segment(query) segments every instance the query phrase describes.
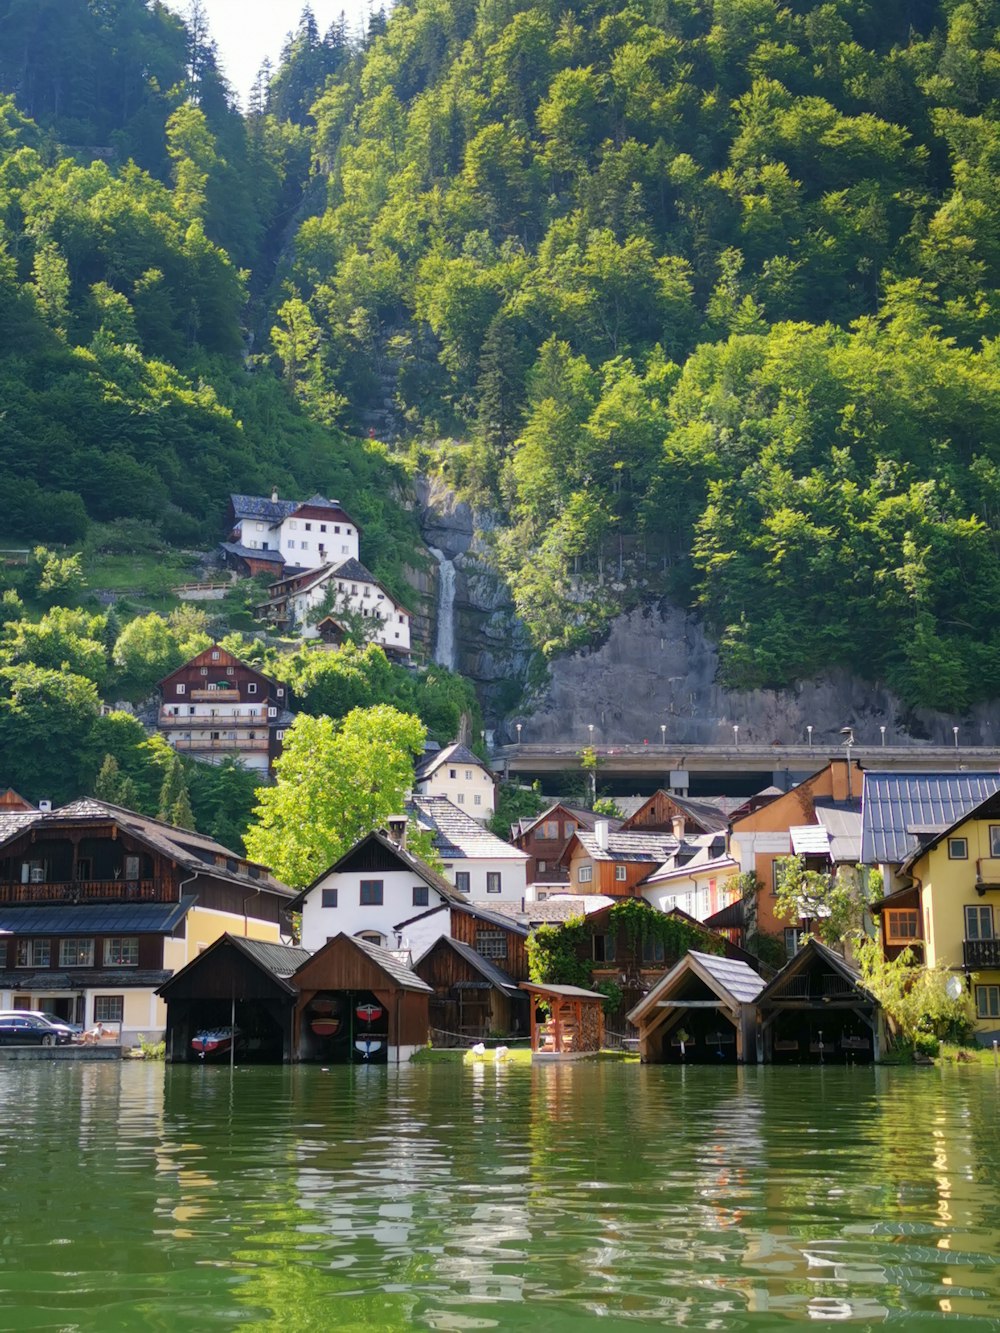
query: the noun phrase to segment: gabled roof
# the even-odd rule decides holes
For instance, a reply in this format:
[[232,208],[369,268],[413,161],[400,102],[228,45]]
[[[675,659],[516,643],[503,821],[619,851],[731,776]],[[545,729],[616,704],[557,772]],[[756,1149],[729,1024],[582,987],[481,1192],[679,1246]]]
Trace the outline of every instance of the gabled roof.
[[[273,686],[277,686],[278,682],[258,668],[250,665],[217,643],[213,643],[190,658],[158,682],[160,689],[176,676],[195,666],[206,666],[211,671],[225,670],[228,666],[239,667]],[[218,654],[216,659],[211,658],[213,653]]]
[[[524,836],[539,824],[549,820],[556,811],[561,811],[574,820],[578,827],[591,830],[600,816],[591,811],[579,809],[558,801],[553,803],[540,813],[529,818],[523,818],[518,821],[516,836]],[[619,828],[622,821],[617,819],[612,819],[608,821],[612,828]]]
[[831,860],[836,864],[857,864],[861,859],[862,827],[861,801],[837,802],[827,798],[816,798],[814,805],[817,820],[827,830]]
[[248,560],[256,560],[284,566],[286,560],[279,550],[266,549],[250,547],[240,543],[230,542],[223,542],[218,544],[222,550],[231,555]]
[[698,874],[721,873],[732,870],[738,871],[739,863],[729,856],[725,855],[720,857],[709,858],[701,860],[696,857],[680,865],[666,864],[640,882],[639,889],[686,879]]
[[489,766],[462,743],[454,742],[443,749],[424,755],[417,765],[415,777],[417,781],[425,780],[439,767],[447,764],[466,765],[478,767],[492,774]]
[[607,996],[600,992],[586,990],[582,988],[570,985],[522,982],[519,988],[536,994],[549,995],[560,998],[599,1000],[603,1002],[607,1000]]
[[464,942],[448,936],[440,936],[424,953],[414,966],[418,968],[431,951],[442,945],[449,947],[485,978],[492,986],[505,991],[516,993],[519,988],[517,983],[504,971],[478,953],[474,948]]
[[432,993],[432,987],[422,980],[394,952],[355,936],[339,936],[338,938],[347,938],[395,981],[402,989]]
[[607,849],[598,846],[596,831],[578,830],[574,835],[594,861],[649,862],[663,864],[680,846],[680,841],[671,834],[634,831],[609,831]]
[[414,874],[449,903],[465,904],[465,897],[440,874],[407,849],[399,845],[380,831],[373,831],[357,841],[332,865],[324,870],[291,901],[289,910],[300,911],[310,893],[331,875],[340,871],[344,864],[369,842],[376,841],[399,863],[400,867]]
[[932,850],[946,838],[970,820],[979,819],[1000,819],[1000,791],[989,796],[972,809],[964,813],[950,825],[941,829],[922,842],[918,848],[911,852],[901,867],[905,873],[919,857]]
[[311,955],[308,951],[299,947],[241,937],[226,933],[219,937],[206,949],[173,975],[158,989],[157,994],[167,996],[176,988],[176,982],[182,987],[189,974],[205,966],[211,955],[225,947],[232,947],[243,954],[255,965],[290,995],[297,995],[297,989],[289,979]]
[[758,1003],[762,1004],[773,998],[779,998],[783,984],[818,960],[840,976],[853,988],[870,1003],[877,1004],[876,999],[863,984],[860,971],[841,956],[812,936],[764,988],[758,997]]
[[273,524],[279,523],[299,507],[300,501],[280,500],[273,500],[269,497],[237,494],[230,494],[230,500],[236,521],[246,518],[265,520]]
[[435,849],[444,861],[471,859],[489,860],[506,859],[524,862],[529,859],[525,853],[498,838],[482,825],[443,796],[415,795],[408,804],[408,810],[420,825],[432,832]]
[[865,772],[862,802],[862,836],[861,859],[864,864],[901,864],[928,839],[952,826],[1000,789],[1000,773],[986,771],[972,772],[909,773],[890,771]]
[[626,1016],[627,1021],[637,1024],[642,1017],[659,1006],[661,1001],[667,999],[686,975],[693,973],[731,1009],[736,1010],[740,1005],[752,1003],[764,988],[763,979],[744,962],[721,956],[690,950],[639,1002]]
[[641,831],[642,825],[637,823],[647,808],[653,806],[659,797],[664,797],[682,813],[701,826],[705,832],[720,832],[726,829],[728,822],[727,814],[714,802],[678,796],[664,789],[656,791],[637,809],[626,817],[622,831]]

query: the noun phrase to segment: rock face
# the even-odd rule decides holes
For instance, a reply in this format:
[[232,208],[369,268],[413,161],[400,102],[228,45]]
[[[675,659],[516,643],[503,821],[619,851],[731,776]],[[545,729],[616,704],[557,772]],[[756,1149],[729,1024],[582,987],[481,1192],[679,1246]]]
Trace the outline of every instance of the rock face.
[[[491,724],[513,706],[522,688],[533,652],[527,631],[517,616],[506,584],[491,563],[489,537],[496,520],[488,513],[476,511],[436,479],[419,478],[415,485],[418,521],[424,542],[454,564],[454,657],[456,669],[475,682],[487,722]],[[440,589],[439,566],[429,557],[428,568],[410,579],[423,601],[424,610],[429,622],[426,639],[432,646],[437,640],[437,612]]]
[[[732,743],[734,724],[738,724],[740,741],[805,743],[809,724],[817,744],[840,740],[840,728],[851,724],[860,744],[879,744],[881,724],[885,726],[887,745],[927,742],[952,744],[957,724],[961,744],[1000,745],[1000,704],[981,705],[962,719],[937,712],[907,710],[890,691],[837,670],[785,690],[729,691],[717,683],[718,661],[716,649],[695,617],[665,602],[619,615],[602,645],[552,662],[549,683],[519,714],[524,742],[567,742],[588,736],[588,724],[595,724],[594,740],[601,744],[655,742],[664,723],[668,739],[691,744]],[[515,739],[512,722],[508,722],[497,739]]]

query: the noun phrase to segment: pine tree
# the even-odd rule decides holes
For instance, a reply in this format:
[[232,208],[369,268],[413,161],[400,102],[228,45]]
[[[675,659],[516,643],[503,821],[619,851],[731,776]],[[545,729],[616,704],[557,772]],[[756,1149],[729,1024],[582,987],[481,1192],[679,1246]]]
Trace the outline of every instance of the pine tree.
[[195,822],[188,790],[185,783],[180,791],[170,810],[169,822],[176,827],[191,830],[195,829]]
[[[179,808],[183,813],[183,805],[185,801],[190,812],[190,803],[185,774],[179,757],[175,752],[167,763],[159,799],[158,818],[169,823],[174,822],[174,816]],[[188,827],[192,825],[182,825]]]
[[112,754],[106,754],[97,777],[94,790],[94,794],[98,799],[115,804],[121,804],[120,795],[121,776],[118,761]]

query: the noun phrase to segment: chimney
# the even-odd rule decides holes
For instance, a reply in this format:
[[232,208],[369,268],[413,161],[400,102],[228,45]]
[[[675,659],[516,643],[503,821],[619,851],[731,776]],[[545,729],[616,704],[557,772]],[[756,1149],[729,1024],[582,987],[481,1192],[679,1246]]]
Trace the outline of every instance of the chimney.
[[685,833],[685,816],[678,814],[672,817],[672,828],[673,836],[679,841],[683,841]]
[[40,813],[47,814],[52,812],[52,801],[49,799],[40,799],[38,807]]
[[405,815],[391,816],[387,821],[387,835],[389,840],[401,848],[405,848],[406,840],[407,819]]
[[278,502],[278,489],[274,486],[271,493],[271,502]]
[[595,823],[594,831],[596,844],[600,850],[607,851],[609,844],[609,823],[607,819],[598,819]]

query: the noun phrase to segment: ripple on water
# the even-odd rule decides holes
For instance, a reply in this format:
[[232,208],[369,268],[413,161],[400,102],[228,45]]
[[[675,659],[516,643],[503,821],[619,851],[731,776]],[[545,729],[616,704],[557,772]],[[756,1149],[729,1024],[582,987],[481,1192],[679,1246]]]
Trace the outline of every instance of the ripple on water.
[[1000,1146],[996,1127],[997,1081],[934,1071],[671,1069],[592,1065],[505,1070],[503,1078],[444,1065],[388,1070],[247,1069],[21,1065],[0,1069],[0,1186],[6,1223],[0,1250],[0,1329],[199,1329],[218,1324],[287,1329],[566,1329],[642,1325],[734,1330],[804,1321],[902,1324],[907,1330],[959,1316],[966,1328],[999,1328]]

